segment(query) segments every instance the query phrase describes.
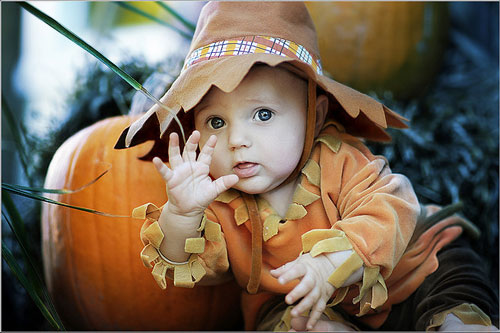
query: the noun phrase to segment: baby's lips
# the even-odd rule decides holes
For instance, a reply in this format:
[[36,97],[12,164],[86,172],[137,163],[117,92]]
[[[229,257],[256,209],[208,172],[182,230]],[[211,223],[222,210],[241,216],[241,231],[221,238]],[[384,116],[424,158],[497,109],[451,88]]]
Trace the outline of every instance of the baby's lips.
[[248,178],[253,176],[257,173],[259,168],[259,164],[250,162],[241,162],[243,163],[238,163],[234,168],[233,166],[233,171],[240,179],[243,178]]

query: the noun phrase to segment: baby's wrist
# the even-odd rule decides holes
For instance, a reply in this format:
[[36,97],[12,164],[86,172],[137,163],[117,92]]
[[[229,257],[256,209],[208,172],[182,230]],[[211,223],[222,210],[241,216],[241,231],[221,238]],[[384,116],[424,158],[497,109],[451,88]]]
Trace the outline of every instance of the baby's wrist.
[[204,212],[206,208],[193,209],[189,210],[182,209],[182,208],[177,206],[169,201],[168,200],[164,207],[165,212],[166,211],[173,216],[178,217],[182,219],[187,218],[196,218],[203,215]]
[[[335,271],[346,261],[347,261],[354,251],[352,250],[344,250],[346,251],[341,251],[323,254],[328,258],[328,260],[333,266]],[[346,279],[342,285],[344,287],[351,285],[361,280],[362,280],[364,269],[364,267],[362,266],[356,270]]]
[[166,228],[170,229],[174,229],[177,231],[195,232],[198,229],[201,223],[203,215],[203,211],[199,212],[194,212],[186,214],[180,214],[175,211],[167,201],[167,203],[162,212],[161,220],[163,221]]

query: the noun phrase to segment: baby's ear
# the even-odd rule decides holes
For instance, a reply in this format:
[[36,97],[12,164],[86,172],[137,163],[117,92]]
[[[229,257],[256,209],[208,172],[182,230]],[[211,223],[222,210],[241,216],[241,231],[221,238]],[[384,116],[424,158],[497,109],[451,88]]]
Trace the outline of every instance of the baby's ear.
[[316,100],[316,118],[315,133],[314,137],[316,138],[319,134],[325,122],[327,113],[328,113],[328,97],[325,95],[319,95]]

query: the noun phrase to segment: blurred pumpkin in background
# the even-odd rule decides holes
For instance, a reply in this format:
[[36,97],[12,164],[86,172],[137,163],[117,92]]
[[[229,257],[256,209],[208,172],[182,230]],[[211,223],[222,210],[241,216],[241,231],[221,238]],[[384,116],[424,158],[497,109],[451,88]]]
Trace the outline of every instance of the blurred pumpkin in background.
[[[103,216],[54,205],[44,204],[42,208],[42,243],[43,259],[46,282],[58,312],[69,329],[81,330],[241,330],[240,290],[234,281],[218,286],[196,286],[192,289],[174,287],[172,281],[167,279],[167,290],[160,289],[151,275],[151,270],[143,266],[140,255],[143,246],[138,236],[143,220]],[[72,205],[91,208],[103,212],[129,216],[134,208],[148,202],[161,206],[166,200],[165,185],[152,163],[139,160],[152,146],[148,143],[124,150],[114,150],[114,145],[121,132],[139,116],[117,116],[100,121],[76,133],[62,144],[53,157],[45,181],[45,188],[66,188],[75,189],[87,184],[109,168],[107,173],[91,185],[76,193],[51,195],[52,198]]]
[[415,97],[429,84],[440,68],[446,46],[449,25],[447,4],[434,2],[308,2],[306,4],[316,27],[323,68],[335,80],[367,93],[371,91],[382,92],[386,90],[392,91],[395,97],[405,99]]

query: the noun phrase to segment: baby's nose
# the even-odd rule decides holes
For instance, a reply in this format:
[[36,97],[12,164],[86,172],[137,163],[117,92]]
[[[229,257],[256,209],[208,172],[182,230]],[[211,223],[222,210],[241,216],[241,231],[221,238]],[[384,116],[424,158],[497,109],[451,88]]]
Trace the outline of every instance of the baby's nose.
[[247,148],[251,146],[251,142],[252,142],[250,133],[248,133],[248,129],[245,129],[244,126],[235,126],[230,129],[230,131],[228,139],[228,144],[230,148],[232,150],[240,148]]

